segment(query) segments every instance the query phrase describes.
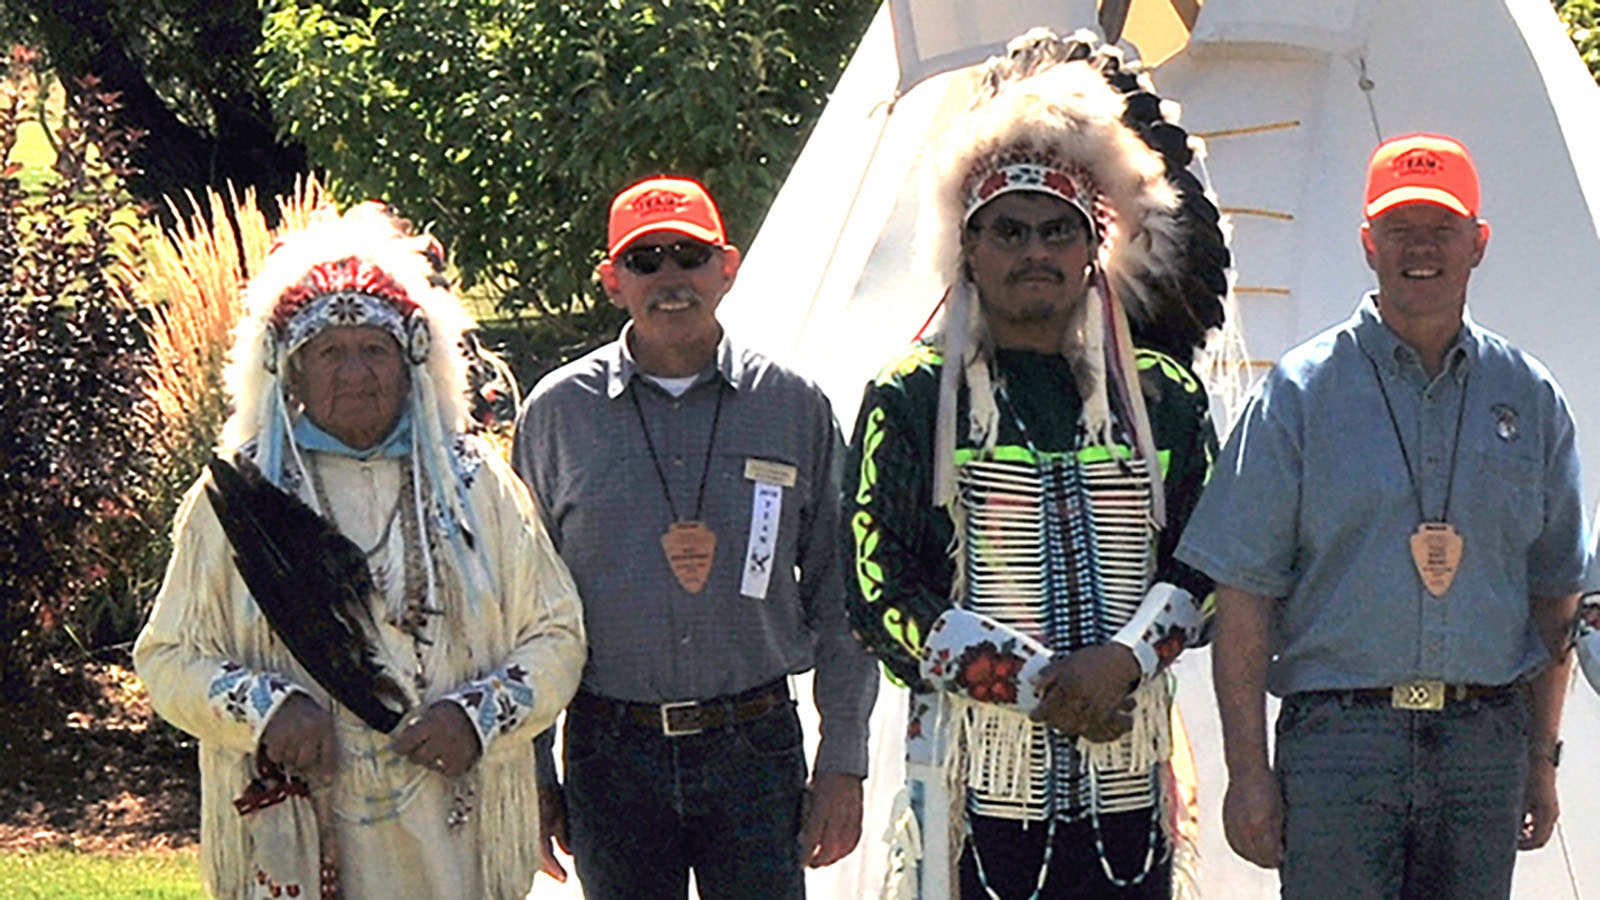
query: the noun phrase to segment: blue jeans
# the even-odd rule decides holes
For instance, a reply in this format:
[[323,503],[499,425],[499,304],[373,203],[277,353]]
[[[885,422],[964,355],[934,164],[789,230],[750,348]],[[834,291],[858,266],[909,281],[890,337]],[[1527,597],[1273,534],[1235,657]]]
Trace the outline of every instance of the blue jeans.
[[1284,699],[1277,723],[1276,767],[1285,803],[1285,858],[1280,872],[1283,898],[1445,900],[1509,897],[1528,769],[1528,706],[1523,691],[1511,691],[1496,697],[1453,703],[1438,711],[1400,711],[1383,702],[1330,693],[1295,694]]
[[801,727],[792,701],[748,722],[671,738],[626,718],[610,719],[568,714],[564,731],[565,792],[571,845],[577,873],[590,900],[640,900],[685,898],[691,867],[701,898],[760,898],[764,900],[799,900],[805,893],[798,838],[806,771]]

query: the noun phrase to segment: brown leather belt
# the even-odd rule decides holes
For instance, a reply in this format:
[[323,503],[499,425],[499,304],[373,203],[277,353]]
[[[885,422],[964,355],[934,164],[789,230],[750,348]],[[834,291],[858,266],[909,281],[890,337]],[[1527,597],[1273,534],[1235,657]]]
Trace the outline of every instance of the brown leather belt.
[[759,717],[791,700],[786,679],[780,679],[766,685],[735,695],[704,701],[689,701],[655,704],[616,700],[581,691],[577,693],[569,707],[569,712],[593,718],[624,719],[655,730],[666,736],[681,736],[694,734],[705,730],[743,723]]
[[1305,694],[1336,697],[1353,704],[1383,703],[1398,709],[1421,711],[1441,710],[1448,703],[1458,703],[1471,700],[1500,699],[1523,689],[1520,682],[1503,685],[1457,684],[1425,680],[1396,685],[1391,687],[1343,690],[1309,691]]

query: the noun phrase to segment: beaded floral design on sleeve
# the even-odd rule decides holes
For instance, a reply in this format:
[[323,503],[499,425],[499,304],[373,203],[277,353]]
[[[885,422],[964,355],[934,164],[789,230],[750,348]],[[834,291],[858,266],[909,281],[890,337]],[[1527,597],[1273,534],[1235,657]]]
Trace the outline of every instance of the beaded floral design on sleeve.
[[460,705],[467,714],[479,736],[482,747],[486,749],[495,737],[515,730],[531,714],[535,695],[528,679],[528,671],[518,664],[511,664],[482,679],[471,682],[445,698]]
[[296,690],[292,682],[277,674],[254,672],[237,663],[225,660],[213,677],[207,689],[207,699],[212,709],[219,717],[249,726],[258,733],[274,710]]

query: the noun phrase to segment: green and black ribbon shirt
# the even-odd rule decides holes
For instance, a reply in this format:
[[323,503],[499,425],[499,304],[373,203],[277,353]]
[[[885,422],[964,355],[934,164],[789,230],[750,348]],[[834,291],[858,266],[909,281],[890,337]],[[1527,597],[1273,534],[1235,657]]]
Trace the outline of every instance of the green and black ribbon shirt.
[[[867,386],[846,460],[842,503],[847,574],[846,604],[855,634],[878,656],[894,680],[913,685],[919,681],[918,654],[935,619],[952,605],[951,588],[956,562],[951,555],[954,527],[947,510],[932,505],[933,450],[942,357],[939,347],[920,341],[887,367]],[[1168,524],[1158,537],[1156,580],[1172,583],[1203,599],[1214,587],[1204,574],[1176,560],[1172,555],[1208,476],[1217,447],[1204,387],[1189,368],[1166,354],[1140,348],[1135,355],[1164,479]],[[998,349],[992,364],[993,382],[1004,387],[996,446],[988,451],[974,445],[963,428],[958,428],[957,465],[979,458],[1033,460],[1035,448],[1041,456],[1069,454],[1078,448],[1082,402],[1068,359],[1060,355]],[[1079,447],[1079,459],[1132,458],[1133,447],[1119,434],[1119,445]],[[967,422],[970,406],[964,386],[957,407],[957,422]]]

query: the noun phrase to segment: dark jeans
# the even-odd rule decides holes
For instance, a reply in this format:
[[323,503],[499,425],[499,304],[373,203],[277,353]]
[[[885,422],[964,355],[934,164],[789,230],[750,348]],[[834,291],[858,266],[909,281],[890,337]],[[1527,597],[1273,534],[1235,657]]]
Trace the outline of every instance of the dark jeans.
[[[1158,824],[1152,866],[1138,884],[1119,887],[1107,879],[1097,851],[1093,824],[1087,819],[1057,825],[1049,873],[1039,897],[1096,900],[1165,900],[1171,895],[1171,858]],[[1021,900],[1033,896],[1043,858],[1048,822],[1027,823],[970,815],[973,838],[966,843],[960,862],[961,900],[986,900],[988,896],[979,880],[972,847],[975,841],[989,887],[1003,900]],[[1152,811],[1146,810],[1100,816],[1101,834],[1112,873],[1126,881],[1142,872],[1151,835]]]
[[759,898],[763,900],[799,900],[805,893],[797,840],[806,775],[802,733],[792,701],[748,722],[672,738],[627,719],[605,719],[569,713],[564,732],[565,789],[570,841],[578,875],[590,900],[640,900],[685,898],[691,867],[701,898]]
[[1494,698],[1452,703],[1435,712],[1395,710],[1386,703],[1321,693],[1291,695],[1283,701],[1277,724],[1276,766],[1285,801],[1285,859],[1280,873],[1284,898],[1403,900],[1502,900],[1509,896],[1526,783],[1528,711],[1523,692],[1513,691]]

